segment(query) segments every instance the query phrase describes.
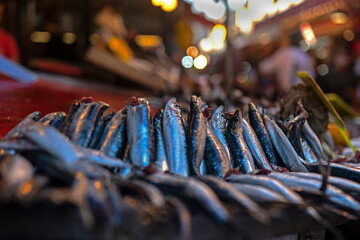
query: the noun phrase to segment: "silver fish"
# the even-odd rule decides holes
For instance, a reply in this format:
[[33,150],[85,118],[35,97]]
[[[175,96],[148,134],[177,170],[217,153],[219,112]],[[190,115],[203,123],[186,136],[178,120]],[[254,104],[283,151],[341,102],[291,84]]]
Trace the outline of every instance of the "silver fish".
[[178,174],[182,176],[188,176],[189,172],[187,158],[187,151],[185,130],[180,108],[175,98],[172,98],[167,101],[164,111],[163,128],[163,134],[165,143],[165,147],[168,164],[169,170],[174,173]]
[[304,172],[308,172],[308,171],[299,159],[299,157],[295,150],[283,132],[274,121],[267,116],[265,114],[264,118],[264,122],[271,139],[276,150],[279,154],[281,158],[287,169],[291,171]]
[[205,184],[198,180],[192,178],[188,179],[180,177],[173,176],[168,174],[161,174],[157,173],[146,177],[148,181],[156,186],[162,191],[167,194],[173,195],[183,200],[192,206],[197,207],[203,210],[209,214],[213,217],[218,221],[222,223],[229,221],[229,214],[221,202],[213,191]]
[[[330,184],[341,189],[345,191],[353,192],[357,192],[360,193],[360,184],[354,181],[342,178],[341,177],[329,176],[328,180],[329,184]],[[315,180],[322,181],[323,176],[321,174],[313,173],[292,172],[291,172],[287,173],[285,174],[287,174],[306,179],[311,179]]]
[[210,128],[207,129],[206,137],[205,150],[205,154],[204,158],[207,166],[208,173],[217,177],[223,178],[226,174],[231,168],[231,163],[221,142],[218,138]]
[[[269,176],[281,182],[290,188],[299,189],[299,188],[310,191],[320,191],[319,189],[321,188],[322,182],[317,180],[307,179],[302,178],[294,176],[287,174],[273,172],[269,174]],[[327,198],[331,201],[339,205],[354,210],[359,216],[360,212],[360,203],[358,202],[350,196],[346,194],[338,188],[333,186],[329,185],[326,190]]]
[[135,179],[130,182],[132,185],[140,189],[141,189],[141,194],[146,196],[153,206],[160,208],[164,206],[166,202],[164,196],[159,189],[155,187],[155,186],[144,181]]
[[310,148],[307,142],[301,137],[300,136],[300,141],[304,155],[305,161],[309,163],[314,163],[318,162],[318,160],[313,152]]
[[37,111],[32,113],[31,113],[28,115],[15,126],[3,139],[4,140],[5,140],[11,137],[15,137],[19,135],[18,129],[26,125],[36,122],[40,119],[41,115],[41,113]]
[[105,128],[101,138],[99,142],[99,146],[98,149],[106,155],[111,157],[118,158],[122,159],[123,161],[126,159],[123,159],[127,145],[126,119],[126,109],[122,109],[115,114]]
[[239,175],[232,174],[226,179],[232,182],[243,183],[262,186],[267,188],[281,195],[285,198],[290,202],[296,204],[304,204],[304,202],[302,198],[296,193],[290,189],[285,185],[279,181],[276,180],[267,176],[243,174]]
[[242,121],[243,136],[250,150],[255,161],[256,166],[262,169],[272,170],[272,168],[269,163],[264,152],[258,139],[254,131],[248,122],[243,118]]
[[126,117],[127,122],[127,137],[129,145],[129,154],[132,164],[138,167],[146,167],[152,160],[153,156],[152,152],[153,146],[153,128],[151,115],[149,103],[146,99],[133,97],[126,102],[127,118]]
[[317,159],[323,159],[324,161],[324,154],[323,152],[321,143],[314,131],[311,128],[307,121],[305,121],[305,123],[302,129],[302,135],[315,155]]
[[228,199],[235,202],[240,206],[247,210],[250,215],[256,219],[261,222],[269,222],[269,217],[259,205],[252,200],[246,195],[240,191],[237,190],[233,185],[229,183],[212,176],[203,176],[197,178],[201,180],[201,181],[208,185],[217,195],[221,199]]
[[213,130],[213,131],[215,134],[219,139],[224,147],[224,148],[229,159],[231,158],[230,152],[229,150],[228,143],[226,137],[226,127],[227,121],[225,115],[225,110],[224,106],[220,105],[215,111],[210,119],[208,127]]
[[66,113],[64,112],[53,112],[55,113],[50,113],[41,118],[39,121],[40,122],[45,125],[51,126],[59,129],[63,122],[64,122],[66,115]]
[[163,134],[163,126],[164,110],[160,109],[155,116],[153,120],[154,138],[154,162],[156,166],[160,172],[164,172],[168,170],[167,158],[166,155],[165,144]]
[[252,199],[255,201],[262,202],[281,202],[286,203],[289,201],[281,195],[267,188],[256,185],[240,183],[232,183],[230,184],[238,190],[238,191],[242,192],[247,195]]
[[265,155],[269,161],[270,165],[274,168],[275,168],[281,165],[275,154],[275,150],[274,149],[269,135],[267,132],[261,116],[256,107],[254,103],[249,103],[249,109],[248,113],[250,125],[251,125],[264,151]]
[[227,126],[226,135],[230,149],[234,169],[238,167],[244,173],[249,173],[255,170],[255,165],[254,160],[248,147],[243,137],[242,131],[243,133],[242,125],[241,114],[239,109],[237,109],[234,114],[229,121]]
[[187,154],[188,165],[189,167],[189,171],[191,175],[200,175],[199,170],[202,160],[204,156],[206,137],[207,127],[207,120],[202,111],[202,105],[204,104],[200,97],[193,95],[190,100],[190,110],[188,122]]
[[71,123],[68,134],[69,138],[75,143],[80,146],[87,147],[91,144],[97,130],[100,126],[100,122],[103,114],[109,107],[109,105],[105,103],[101,102],[94,102],[86,104],[81,104],[79,109],[75,114],[73,121]]

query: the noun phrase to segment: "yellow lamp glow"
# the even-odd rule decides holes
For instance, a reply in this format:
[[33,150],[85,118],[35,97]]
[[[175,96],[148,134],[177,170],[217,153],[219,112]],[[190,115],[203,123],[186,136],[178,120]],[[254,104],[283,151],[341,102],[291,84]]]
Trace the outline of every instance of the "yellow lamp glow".
[[178,0],[162,0],[161,9],[166,12],[170,12],[176,9],[178,4],[177,1]]
[[162,4],[162,0],[151,0],[152,5],[155,6],[160,6]]
[[225,26],[221,24],[216,24],[213,28],[211,33],[211,37],[215,44],[220,44],[224,42],[226,37],[227,31]]

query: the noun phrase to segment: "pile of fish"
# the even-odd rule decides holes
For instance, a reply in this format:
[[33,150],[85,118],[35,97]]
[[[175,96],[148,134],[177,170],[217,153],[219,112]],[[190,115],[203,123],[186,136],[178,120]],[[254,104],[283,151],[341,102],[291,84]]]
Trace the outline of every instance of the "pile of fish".
[[177,219],[178,227],[174,233],[185,239],[193,236],[196,231],[192,217],[200,215],[216,223],[215,228],[228,232],[237,232],[236,223],[240,213],[260,226],[269,226],[280,216],[272,214],[269,203],[276,203],[285,206],[296,206],[303,214],[326,227],[330,227],[323,210],[352,220],[360,216],[360,170],[334,163],[330,164],[332,176],[325,180],[319,172],[326,159],[319,140],[306,121],[307,113],[303,112],[291,120],[279,124],[268,115],[260,114],[255,105],[250,102],[247,121],[239,109],[227,114],[222,106],[216,109],[210,118],[211,109],[196,95],[190,98],[190,111],[185,122],[175,97],[168,100],[164,108],[159,110],[152,120],[149,103],[146,99],[133,97],[126,102],[126,107],[117,112],[105,113],[110,108],[108,104],[88,98],[76,99],[67,114],[63,112],[51,113],[41,118],[40,112],[31,113],[0,141],[0,198],[2,202],[25,202],[48,201],[57,204],[70,203],[78,207],[83,224],[90,228],[100,222],[118,229],[127,229],[130,217],[142,228],[149,224],[149,216],[154,221],[168,217]]

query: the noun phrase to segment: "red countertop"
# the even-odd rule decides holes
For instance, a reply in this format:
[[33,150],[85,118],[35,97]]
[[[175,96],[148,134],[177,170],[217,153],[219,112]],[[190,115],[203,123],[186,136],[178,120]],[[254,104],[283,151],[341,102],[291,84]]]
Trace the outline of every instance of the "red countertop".
[[60,81],[49,81],[41,79],[35,83],[29,84],[21,83],[10,79],[6,79],[0,76],[0,139],[4,136],[23,118],[30,113],[36,111],[40,111],[42,116],[51,112],[63,111],[67,113],[70,106],[75,99],[90,95],[96,101],[102,101],[110,104],[110,110],[116,111],[124,107],[126,99],[132,96],[135,93],[128,91],[122,90],[115,87],[106,88],[93,86],[94,84],[81,83],[77,82],[75,84],[63,83]]

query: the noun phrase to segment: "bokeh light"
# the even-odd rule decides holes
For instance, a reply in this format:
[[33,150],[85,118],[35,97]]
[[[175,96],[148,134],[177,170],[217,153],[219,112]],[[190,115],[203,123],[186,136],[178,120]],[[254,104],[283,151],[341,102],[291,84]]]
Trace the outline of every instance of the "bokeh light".
[[193,57],[191,58],[195,58],[197,57],[199,53],[198,49],[194,46],[189,46],[191,47],[188,47],[186,51],[187,55]]
[[316,71],[317,69],[317,73],[321,76],[324,76],[328,74],[329,70],[328,66],[325,64],[319,64],[321,65],[317,66]]
[[191,68],[193,66],[194,62],[192,57],[188,56],[185,56],[183,57],[181,62],[183,67],[186,68]]
[[207,59],[204,55],[199,55],[198,57],[194,59],[194,64],[195,68],[200,69],[200,70],[205,68],[207,65],[208,60]]

